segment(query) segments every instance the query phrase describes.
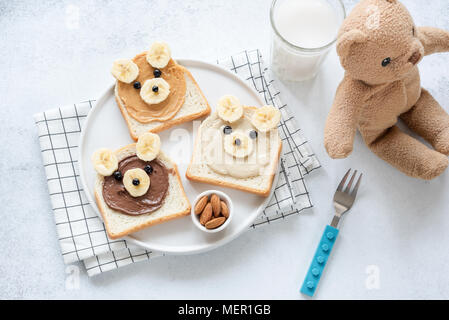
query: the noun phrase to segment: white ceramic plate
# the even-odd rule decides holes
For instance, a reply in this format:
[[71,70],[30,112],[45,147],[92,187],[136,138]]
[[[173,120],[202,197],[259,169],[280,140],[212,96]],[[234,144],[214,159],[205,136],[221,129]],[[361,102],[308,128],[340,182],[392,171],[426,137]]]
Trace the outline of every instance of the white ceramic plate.
[[[193,150],[194,134],[201,121],[197,120],[179,125],[160,133],[162,145],[161,149],[177,163],[181,176],[183,185],[189,200],[193,201],[199,193],[209,189],[215,189],[227,193],[234,202],[234,216],[227,228],[219,233],[209,234],[200,231],[193,224],[190,215],[142,230],[126,237],[127,240],[145,248],[170,254],[191,254],[211,250],[227,243],[246,230],[262,212],[271,197],[265,198],[240,191],[190,181],[185,178],[185,173]],[[111,85],[107,91],[99,98],[89,114],[84,125],[80,140],[80,151],[79,158],[80,176],[86,196],[99,216],[101,216],[94,200],[94,182],[96,174],[91,163],[91,156],[97,148],[105,147],[114,150],[133,142],[114,98],[114,85]],[[264,105],[258,93],[234,74],[216,65],[194,60],[176,60],[182,65],[188,68],[195,78],[206,97],[212,109],[220,97],[226,94],[232,94],[238,97],[245,105]],[[279,169],[274,180],[274,185],[277,184]]]

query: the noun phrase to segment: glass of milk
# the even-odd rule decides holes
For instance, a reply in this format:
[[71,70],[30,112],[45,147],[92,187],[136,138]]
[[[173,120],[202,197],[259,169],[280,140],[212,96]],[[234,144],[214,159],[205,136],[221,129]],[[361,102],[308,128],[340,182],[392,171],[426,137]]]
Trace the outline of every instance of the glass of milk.
[[341,0],[274,0],[271,7],[270,16],[272,31],[271,62],[272,70],[280,79],[290,81],[301,81],[310,79],[316,76],[323,61],[330,49],[336,41],[338,30],[346,15],[344,6]]

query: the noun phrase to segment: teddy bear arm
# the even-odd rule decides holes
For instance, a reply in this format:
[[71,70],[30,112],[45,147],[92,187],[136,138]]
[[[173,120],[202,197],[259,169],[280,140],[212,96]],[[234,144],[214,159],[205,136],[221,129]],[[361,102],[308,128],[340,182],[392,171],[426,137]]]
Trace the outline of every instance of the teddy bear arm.
[[336,159],[340,159],[348,157],[352,153],[354,140],[361,111],[361,98],[363,95],[357,84],[352,81],[346,79],[339,85],[333,105],[330,111],[325,125],[324,142],[325,147],[330,157]]
[[449,52],[449,31],[441,29],[430,27],[418,27],[418,37],[423,45],[425,51],[425,55],[429,55],[434,53],[445,52]]

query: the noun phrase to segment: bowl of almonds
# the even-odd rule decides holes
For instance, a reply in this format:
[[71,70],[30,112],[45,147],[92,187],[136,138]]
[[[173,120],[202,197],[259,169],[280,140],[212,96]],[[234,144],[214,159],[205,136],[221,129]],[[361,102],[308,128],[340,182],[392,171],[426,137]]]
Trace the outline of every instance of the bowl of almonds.
[[233,210],[232,202],[228,195],[220,191],[214,190],[209,190],[198,195],[194,202],[194,206],[192,208],[191,216],[194,223],[199,229],[205,232],[210,233],[218,232],[226,228],[226,227],[230,222],[232,216]]

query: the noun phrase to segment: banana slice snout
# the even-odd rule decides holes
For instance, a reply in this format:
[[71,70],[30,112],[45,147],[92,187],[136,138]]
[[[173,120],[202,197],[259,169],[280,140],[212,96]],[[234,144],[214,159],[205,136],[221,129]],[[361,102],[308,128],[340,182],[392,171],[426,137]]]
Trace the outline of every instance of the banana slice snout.
[[123,179],[123,183],[125,188],[132,197],[138,197],[142,196],[147,193],[150,186],[150,179],[148,175],[144,170],[139,168],[130,169],[125,172]]
[[161,78],[155,78],[146,80],[140,91],[140,95],[143,100],[148,104],[156,104],[160,103],[165,100],[169,96],[170,90],[170,86],[168,82]]
[[154,42],[148,51],[146,57],[147,62],[154,68],[159,68],[157,69],[164,68],[168,64],[171,58],[171,51],[169,47],[166,43],[162,42]]
[[230,95],[226,95],[219,99],[217,107],[218,116],[223,120],[230,123],[236,122],[238,120],[243,116],[243,107],[240,102],[239,99],[234,96]]
[[113,61],[113,65],[111,71],[112,75],[118,80],[125,83],[130,83],[136,79],[138,77],[139,73],[139,69],[138,67],[132,60],[128,59],[121,59]]
[[148,132],[140,135],[136,144],[136,154],[138,158],[144,161],[152,161],[159,155],[161,143],[159,135],[152,133]]
[[279,110],[272,105],[268,105],[257,109],[254,113],[251,119],[251,122],[255,128],[256,127],[258,131],[263,132],[267,132],[277,127],[279,123],[281,118],[281,114]]
[[249,136],[241,132],[234,132],[225,136],[224,141],[224,148],[225,152],[234,157],[239,158],[244,158],[248,156],[252,153],[253,149],[253,143]]
[[109,176],[113,174],[117,170],[118,166],[118,161],[116,156],[113,151],[103,148],[96,151],[91,158],[95,171],[96,169],[97,173],[103,176]]

